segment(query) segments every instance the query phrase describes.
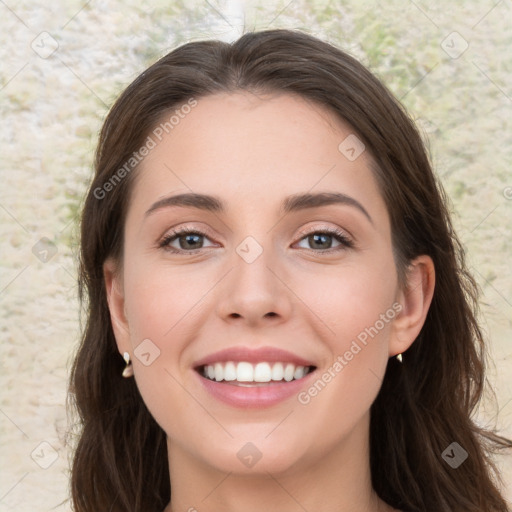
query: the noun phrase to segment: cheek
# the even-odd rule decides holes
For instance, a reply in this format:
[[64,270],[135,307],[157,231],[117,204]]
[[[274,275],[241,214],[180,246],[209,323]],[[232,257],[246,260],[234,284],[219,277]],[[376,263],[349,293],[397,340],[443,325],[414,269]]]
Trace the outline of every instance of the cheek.
[[346,277],[338,294],[338,298],[332,302],[338,305],[337,309],[331,306],[330,313],[333,317],[334,330],[336,334],[336,347],[339,352],[349,350],[354,342],[358,342],[363,349],[358,359],[364,359],[381,353],[380,347],[387,348],[387,341],[395,311],[393,307],[395,296],[395,287],[382,281],[386,281],[385,274],[371,275],[359,275],[352,273]]
[[329,356],[323,363],[317,379],[310,388],[306,389],[298,401],[302,405],[315,411],[312,421],[328,421],[340,428],[340,423],[349,422],[369,409],[378,392],[386,368],[388,357],[388,344],[394,319],[397,314],[397,306],[395,302],[397,287],[396,269],[391,255],[384,255],[365,265],[347,266],[322,277],[318,275],[311,281],[315,286],[304,285],[297,295],[308,297],[307,304],[330,329],[322,331]]
[[[180,410],[180,418],[187,418],[186,412],[196,405],[182,384],[190,376],[185,374],[191,370],[183,366],[183,355],[194,336],[194,326],[201,325],[199,317],[204,311],[205,304],[201,300],[212,286],[212,280],[203,272],[191,272],[190,269],[175,267],[171,269],[162,263],[154,264],[150,259],[132,257],[125,260],[124,273],[124,289],[126,300],[125,308],[134,355],[133,366],[138,389],[147,407],[155,419],[165,431],[172,432],[182,420],[177,422],[173,411]],[[191,413],[191,417],[200,417],[204,412],[199,408]],[[178,430],[187,431],[191,425],[187,425]]]
[[292,280],[288,281],[295,292],[303,301],[309,316],[311,325],[324,326],[317,334],[327,340],[331,350],[337,355],[348,349],[350,342],[358,337],[363,341],[370,328],[373,334],[375,325],[381,340],[389,334],[390,321],[395,317],[392,306],[397,295],[397,276],[391,251],[382,250],[375,256],[369,254],[350,260],[336,268],[313,268],[307,271],[295,272]]
[[207,292],[211,285],[204,274],[194,273],[176,268],[167,268],[163,264],[153,265],[150,261],[140,262],[134,261],[126,267],[125,280],[126,313],[133,342],[135,347],[141,338],[151,338],[162,347],[170,345],[175,346],[178,339],[177,333],[195,315],[196,311],[201,309],[201,299]]

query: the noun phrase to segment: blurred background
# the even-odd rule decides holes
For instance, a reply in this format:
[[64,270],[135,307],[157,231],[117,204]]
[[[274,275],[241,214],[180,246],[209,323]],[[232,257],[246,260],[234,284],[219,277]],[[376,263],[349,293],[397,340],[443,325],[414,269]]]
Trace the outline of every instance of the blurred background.
[[[447,1],[406,0],[364,1],[297,0],[244,2],[232,0],[171,1],[61,0],[46,3],[24,0],[0,0],[0,108],[1,112],[0,209],[0,330],[1,334],[0,413],[0,511],[69,511],[68,494],[69,467],[68,422],[65,406],[68,374],[80,331],[76,278],[77,222],[80,206],[91,178],[93,153],[103,119],[118,94],[149,65],[183,42],[211,38],[233,41],[245,31],[273,28],[299,28],[343,48],[371,68],[404,104],[424,135],[436,170],[449,196],[455,225],[467,252],[468,263],[481,288],[481,321],[489,341],[488,396],[478,412],[477,421],[512,437],[512,222],[512,29],[512,4],[509,0]],[[512,502],[512,464],[510,455],[496,457],[508,485],[506,495]]]

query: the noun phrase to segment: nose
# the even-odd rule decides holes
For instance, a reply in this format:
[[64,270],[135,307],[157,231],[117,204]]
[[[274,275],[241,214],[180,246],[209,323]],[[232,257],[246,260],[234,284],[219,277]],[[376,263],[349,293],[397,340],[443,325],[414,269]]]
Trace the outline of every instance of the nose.
[[275,261],[271,263],[267,257],[268,251],[264,251],[255,261],[249,263],[237,256],[234,268],[228,273],[222,286],[217,308],[218,315],[226,322],[244,324],[251,327],[264,326],[275,326],[285,321],[290,317],[292,310],[292,300],[293,294],[286,284],[286,272],[282,271]]

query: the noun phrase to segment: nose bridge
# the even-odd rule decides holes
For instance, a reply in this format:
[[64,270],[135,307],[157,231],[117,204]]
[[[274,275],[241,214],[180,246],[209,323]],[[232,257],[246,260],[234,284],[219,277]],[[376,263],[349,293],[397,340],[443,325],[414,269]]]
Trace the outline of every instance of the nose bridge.
[[272,317],[286,318],[291,310],[290,298],[286,287],[279,276],[279,266],[271,244],[271,237],[265,238],[264,245],[251,236],[247,236],[236,248],[233,257],[234,268],[229,274],[228,279],[223,288],[218,307],[218,312],[224,319],[241,317],[253,324]]

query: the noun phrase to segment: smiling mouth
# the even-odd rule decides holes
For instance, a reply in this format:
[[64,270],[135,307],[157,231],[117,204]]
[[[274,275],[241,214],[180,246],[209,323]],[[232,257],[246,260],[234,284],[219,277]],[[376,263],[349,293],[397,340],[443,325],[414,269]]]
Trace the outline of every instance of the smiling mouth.
[[243,361],[238,362],[230,361],[199,366],[196,370],[203,377],[211,381],[234,385],[244,387],[258,387],[297,380],[300,380],[310,373],[315,370],[316,366],[302,366],[291,363],[281,362],[261,362],[254,364]]

